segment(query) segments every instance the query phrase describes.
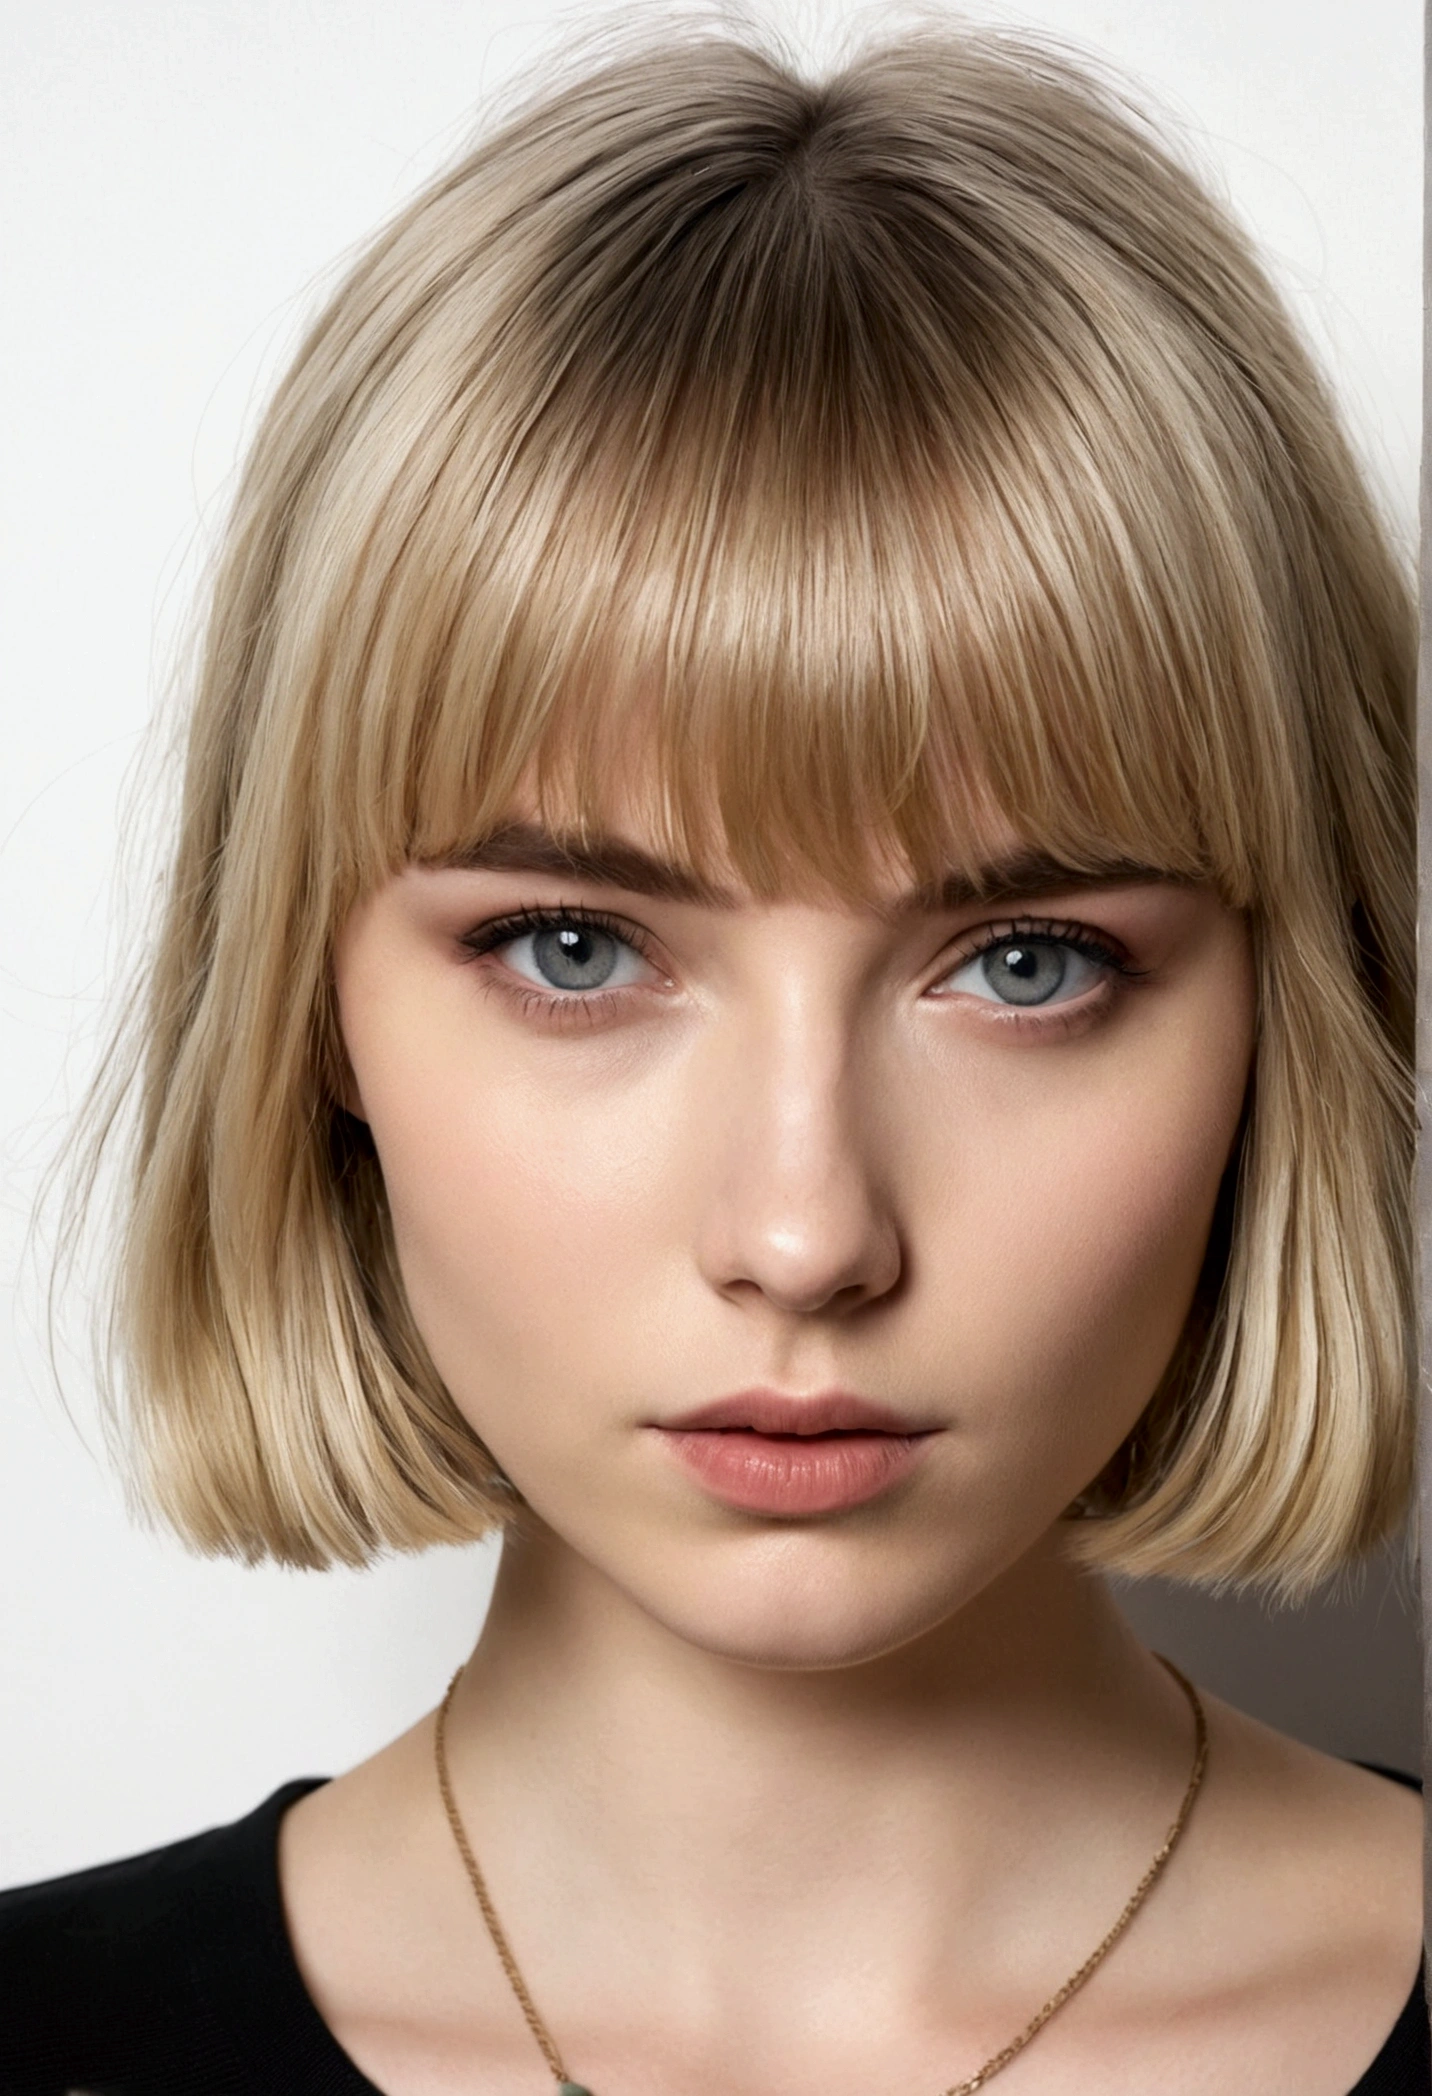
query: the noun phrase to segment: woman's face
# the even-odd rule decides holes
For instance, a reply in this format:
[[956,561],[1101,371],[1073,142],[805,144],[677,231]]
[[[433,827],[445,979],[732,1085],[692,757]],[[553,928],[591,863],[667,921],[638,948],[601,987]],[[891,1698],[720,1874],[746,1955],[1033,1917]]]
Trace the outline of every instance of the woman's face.
[[455,1401],[528,1502],[527,1531],[577,1578],[597,1574],[696,1645],[774,1666],[836,1665],[878,1655],[943,1622],[1037,1542],[1117,1449],[1149,1399],[1185,1322],[1244,1097],[1255,1025],[1248,928],[1209,891],[1118,868],[1099,885],[1079,884],[1005,836],[991,844],[986,892],[909,893],[894,876],[875,907],[804,896],[763,904],[732,884],[714,893],[656,858],[639,822],[628,819],[604,847],[577,855],[520,821],[463,864],[407,868],[355,909],[337,942],[336,985],[356,1111],[369,1123],[386,1181],[402,1273],[418,1327]]

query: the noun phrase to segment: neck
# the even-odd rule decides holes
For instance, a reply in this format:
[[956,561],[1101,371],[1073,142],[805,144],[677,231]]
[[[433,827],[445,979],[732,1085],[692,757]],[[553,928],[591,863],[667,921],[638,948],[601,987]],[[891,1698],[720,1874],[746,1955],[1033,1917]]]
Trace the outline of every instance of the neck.
[[[1148,1793],[1156,1833],[1164,1797],[1176,1802],[1192,1751],[1188,1715],[1179,1692],[1133,1637],[1099,1580],[1073,1570],[1050,1535],[946,1623],[892,1652],[850,1667],[764,1668],[703,1650],[673,1632],[545,1531],[537,1530],[505,1548],[487,1625],[453,1704],[450,1738],[460,1794],[473,1802],[478,1853],[512,1826],[541,1829],[540,1844],[572,1889],[652,1918],[656,1939],[678,1927],[748,1947],[751,1927],[798,1931],[813,1952],[858,1909],[869,1921],[872,1886],[889,1893],[889,1927],[927,1944],[974,1925],[1007,1898],[1007,1857],[1028,1842],[1033,1817],[1051,1855],[1065,1835],[1082,1844],[1102,1808],[1124,1818],[1129,1798]],[[948,1926],[930,1930],[931,1903],[942,1907]],[[1132,1863],[1145,1836],[1138,1817]]]

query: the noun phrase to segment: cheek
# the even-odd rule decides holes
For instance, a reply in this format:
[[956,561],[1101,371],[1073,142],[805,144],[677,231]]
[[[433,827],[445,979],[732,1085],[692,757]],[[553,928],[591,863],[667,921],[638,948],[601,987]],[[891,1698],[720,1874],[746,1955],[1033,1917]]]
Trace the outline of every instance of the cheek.
[[1148,1399],[1170,1358],[1191,1306],[1221,1181],[1236,1133],[1246,1078],[1247,1047],[1237,1033],[1208,1057],[1156,1056],[1131,1064],[1114,1061],[1095,1081],[1059,1086],[983,1116],[950,1171],[964,1198],[946,1209],[950,1272],[957,1275],[964,1357],[972,1385],[1003,1405],[1002,1428],[1013,1433],[1121,1439]]
[[458,1073],[432,1069],[424,1083],[370,1103],[406,1292],[436,1366],[463,1406],[495,1378],[509,1395],[537,1387],[560,1408],[569,1364],[598,1369],[605,1331],[616,1329],[651,1278],[660,1201],[660,1147],[649,1122],[608,1097],[596,1113],[590,1100],[564,1102],[562,1086],[529,1086],[510,1072],[476,1066],[469,1054]]

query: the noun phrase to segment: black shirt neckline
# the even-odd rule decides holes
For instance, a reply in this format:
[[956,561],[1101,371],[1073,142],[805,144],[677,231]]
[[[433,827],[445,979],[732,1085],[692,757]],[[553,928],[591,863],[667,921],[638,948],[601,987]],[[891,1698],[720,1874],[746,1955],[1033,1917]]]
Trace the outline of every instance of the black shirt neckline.
[[324,2089],[324,2096],[385,2096],[368,2080],[340,2044],[318,2010],[299,1969],[284,1910],[278,1864],[278,1838],[281,1819],[289,1807],[325,1784],[329,1778],[312,1777],[292,1780],[279,1788],[236,1827],[253,1829],[255,1862],[266,1866],[261,1887],[268,1942],[274,1954],[273,1968],[279,2013],[292,2030],[294,2042],[312,2058],[297,2060],[298,2076],[311,2073]]
[[[321,2017],[299,1970],[283,1907],[278,1865],[278,1826],[287,1808],[329,1779],[309,1778],[292,1781],[275,1792],[240,1826],[253,1825],[257,1847],[267,1858],[269,1920],[277,1970],[281,1966],[295,2032],[313,2053],[313,2071],[321,2075],[325,2096],[385,2096],[358,2068]],[[1421,1971],[1391,2032],[1347,2096],[1424,2096],[1428,2050],[1428,2011]],[[1415,1781],[1397,1771],[1379,1767],[1377,1774],[1411,1785]]]
[[[0,2093],[10,2096],[257,2096],[384,2096],[342,2048],[307,1989],[288,1928],[279,1869],[279,1830],[284,1811],[329,1779],[310,1777],[283,1784],[246,1816],[159,1849],[0,1894]],[[1428,2096],[1428,2025],[1420,1976],[1395,2026],[1348,2096]]]

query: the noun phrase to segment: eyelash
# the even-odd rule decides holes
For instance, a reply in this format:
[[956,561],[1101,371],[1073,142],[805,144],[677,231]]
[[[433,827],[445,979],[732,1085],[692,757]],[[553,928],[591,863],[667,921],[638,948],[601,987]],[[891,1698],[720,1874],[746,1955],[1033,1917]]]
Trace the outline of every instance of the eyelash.
[[1124,977],[1134,978],[1144,972],[1133,968],[1125,951],[1085,925],[1070,921],[1026,917],[1009,919],[982,928],[975,942],[958,953],[946,974],[1016,939],[1042,939],[1068,946],[1083,957]]
[[[657,967],[647,935],[636,924],[584,905],[527,907],[476,927],[460,936],[459,943],[474,961],[524,935],[578,923],[600,929],[634,950],[653,967]],[[538,1017],[552,1024],[573,1026],[594,1024],[625,994],[624,990],[585,992],[542,991],[515,978],[504,982],[492,974],[483,976],[484,987],[513,1000],[524,1016]]]
[[[577,904],[568,906],[526,907],[471,929],[458,939],[468,959],[477,960],[522,936],[577,923],[597,928],[630,947],[655,968],[650,940],[638,925],[588,906]],[[1127,982],[1138,979],[1145,971],[1133,968],[1125,952],[1086,926],[1068,920],[1011,918],[984,928],[977,939],[954,955],[943,969],[938,981],[1012,940],[1040,938],[1060,943]],[[505,983],[490,975],[484,984],[515,1001],[525,1016],[538,1016],[552,1024],[593,1024],[624,995],[624,990],[586,992],[543,991],[515,980]],[[1037,1008],[1022,1010],[1011,1005],[1001,1022],[1048,1027],[1060,1020],[1060,1006],[1041,1016]]]
[[985,927],[945,965],[937,981],[942,982],[984,956],[1015,940],[1046,940],[1064,946],[1106,972],[1104,979],[1090,995],[1045,1007],[1006,1006],[991,1000],[983,1019],[1004,1028],[1039,1033],[1046,1038],[1078,1025],[1108,1003],[1112,977],[1125,986],[1140,980],[1148,971],[1134,967],[1126,951],[1087,925],[1071,921],[1025,917],[1007,919]]

